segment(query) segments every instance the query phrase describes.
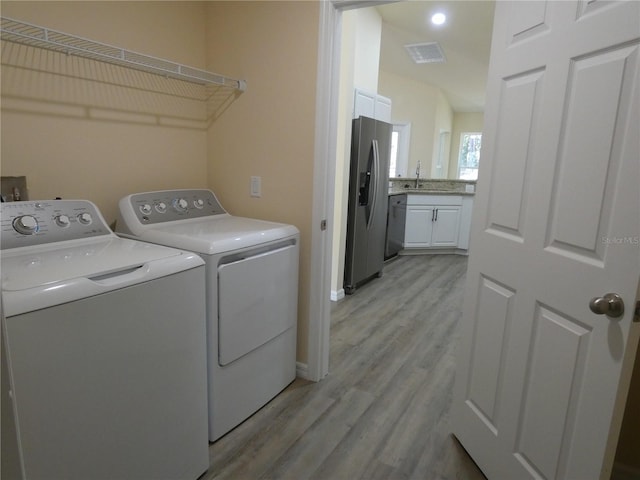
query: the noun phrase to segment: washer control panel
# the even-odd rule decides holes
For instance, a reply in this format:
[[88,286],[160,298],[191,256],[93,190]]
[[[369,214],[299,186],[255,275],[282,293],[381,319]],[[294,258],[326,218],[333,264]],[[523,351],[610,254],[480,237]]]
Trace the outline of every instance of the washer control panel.
[[196,190],[177,190],[159,191],[134,194],[127,198],[128,202],[126,206],[136,217],[141,224],[154,224],[177,220],[183,220],[189,218],[199,218],[227,213],[221,206],[213,192],[209,190],[198,189]]
[[112,235],[111,231],[95,205],[89,201],[79,200],[52,200],[48,201],[30,201],[1,203],[1,248],[4,249],[36,245],[103,235]]

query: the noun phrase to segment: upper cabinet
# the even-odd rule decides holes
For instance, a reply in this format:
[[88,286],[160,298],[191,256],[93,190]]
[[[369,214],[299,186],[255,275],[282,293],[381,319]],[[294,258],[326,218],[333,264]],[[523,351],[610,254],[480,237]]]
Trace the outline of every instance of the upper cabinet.
[[386,122],[391,123],[391,108],[392,104],[391,99],[377,94],[358,89],[355,89],[354,100],[354,109],[353,118],[357,118],[363,116]]

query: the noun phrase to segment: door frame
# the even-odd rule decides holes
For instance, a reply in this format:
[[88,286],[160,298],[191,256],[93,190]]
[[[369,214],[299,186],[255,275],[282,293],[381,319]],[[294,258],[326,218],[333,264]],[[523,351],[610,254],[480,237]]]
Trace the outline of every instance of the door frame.
[[[333,201],[335,186],[335,161],[330,161],[335,155],[337,144],[337,125],[339,60],[341,13],[331,1],[320,1],[319,37],[317,70],[315,132],[313,180],[313,193],[309,312],[307,343],[307,353],[306,378],[313,381],[318,381],[328,374],[329,360],[330,292],[330,282],[333,226],[328,220],[334,208]],[[323,231],[322,224],[327,225]]]
[[316,103],[313,184],[310,290],[309,303],[309,319],[307,337],[307,365],[298,369],[301,376],[313,381],[318,381],[327,375],[329,370],[330,326],[330,292],[333,226],[330,220],[333,218],[336,175],[337,128],[338,122],[340,61],[341,57],[342,12],[349,9],[364,8],[389,3],[394,3],[402,0],[320,0],[316,94]]

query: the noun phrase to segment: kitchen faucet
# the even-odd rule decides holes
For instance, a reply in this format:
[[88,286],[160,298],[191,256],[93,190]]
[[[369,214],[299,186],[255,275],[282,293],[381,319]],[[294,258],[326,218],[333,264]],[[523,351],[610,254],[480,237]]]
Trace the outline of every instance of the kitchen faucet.
[[420,161],[417,162],[416,173],[416,179],[415,188],[417,189],[419,186],[420,168]]

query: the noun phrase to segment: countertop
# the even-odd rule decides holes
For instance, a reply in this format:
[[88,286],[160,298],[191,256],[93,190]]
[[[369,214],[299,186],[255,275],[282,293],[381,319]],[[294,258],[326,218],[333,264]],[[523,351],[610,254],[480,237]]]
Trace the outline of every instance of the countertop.
[[421,188],[416,189],[414,188],[390,188],[388,194],[388,195],[411,194],[438,195],[454,195],[471,196],[475,195],[475,192],[471,192],[446,190],[442,190]]
[[[471,196],[475,195],[475,181],[443,179],[420,179],[416,189],[416,179],[402,178],[391,178],[389,182],[389,188],[388,195],[409,194],[438,195],[456,195]],[[473,192],[467,192],[468,185],[473,186]]]

